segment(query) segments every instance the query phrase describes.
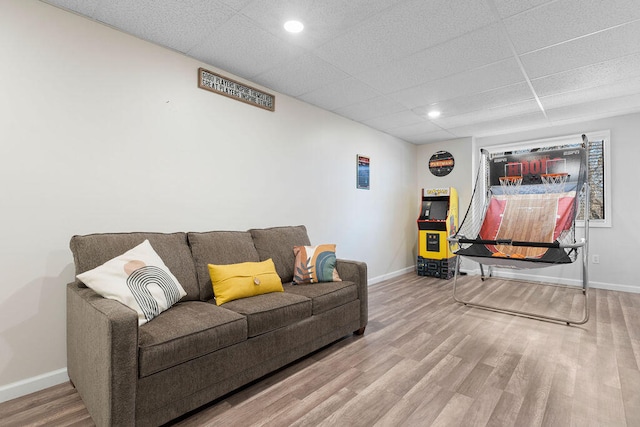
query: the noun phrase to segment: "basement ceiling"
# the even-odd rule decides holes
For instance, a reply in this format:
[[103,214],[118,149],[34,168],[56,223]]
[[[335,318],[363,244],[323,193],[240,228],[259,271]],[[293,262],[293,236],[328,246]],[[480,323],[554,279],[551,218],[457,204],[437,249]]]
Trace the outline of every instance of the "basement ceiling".
[[[49,3],[179,52],[281,93],[286,94],[415,144],[421,144],[471,136],[488,136],[625,114],[640,111],[640,0],[222,0],[45,0]],[[306,26],[302,33],[292,34],[284,31],[283,22],[294,18]],[[438,118],[428,118],[427,113],[434,110],[442,112]]]

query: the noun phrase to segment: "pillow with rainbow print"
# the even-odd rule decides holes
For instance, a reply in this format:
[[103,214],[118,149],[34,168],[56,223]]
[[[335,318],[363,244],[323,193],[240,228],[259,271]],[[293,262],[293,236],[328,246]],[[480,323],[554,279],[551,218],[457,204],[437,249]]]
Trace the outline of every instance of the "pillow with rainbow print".
[[336,263],[335,244],[324,244],[315,246],[294,246],[295,259],[293,283],[298,284],[341,281],[336,268]]

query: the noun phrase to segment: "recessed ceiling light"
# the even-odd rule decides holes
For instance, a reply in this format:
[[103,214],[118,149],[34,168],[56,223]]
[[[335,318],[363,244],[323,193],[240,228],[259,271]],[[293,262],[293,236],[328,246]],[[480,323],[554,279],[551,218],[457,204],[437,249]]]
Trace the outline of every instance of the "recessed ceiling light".
[[301,32],[304,28],[304,25],[299,21],[293,20],[289,20],[291,21],[287,21],[284,25],[285,30],[292,33],[297,33]]
[[433,110],[435,111],[430,111],[428,114],[429,118],[437,118],[442,114],[440,113],[442,112],[438,111]]

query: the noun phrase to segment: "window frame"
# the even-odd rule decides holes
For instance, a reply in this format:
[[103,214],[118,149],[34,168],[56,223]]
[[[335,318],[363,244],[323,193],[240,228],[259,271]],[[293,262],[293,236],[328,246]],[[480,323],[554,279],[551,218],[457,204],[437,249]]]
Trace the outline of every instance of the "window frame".
[[[612,227],[611,208],[611,186],[610,163],[611,159],[610,152],[610,130],[600,130],[602,131],[584,132],[589,141],[603,141],[603,164],[604,168],[603,185],[603,191],[604,219],[589,219],[589,227]],[[582,133],[562,136],[545,138],[508,143],[497,144],[483,147],[490,153],[495,153],[507,151],[523,150],[546,147],[560,147],[564,145],[569,145],[582,143]],[[584,227],[585,221],[576,219],[576,226],[580,227]]]

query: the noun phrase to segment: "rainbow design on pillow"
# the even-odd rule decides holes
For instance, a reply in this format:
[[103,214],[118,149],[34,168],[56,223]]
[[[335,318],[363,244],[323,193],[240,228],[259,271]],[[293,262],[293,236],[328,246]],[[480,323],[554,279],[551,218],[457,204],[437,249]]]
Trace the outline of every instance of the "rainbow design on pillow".
[[297,284],[341,281],[336,269],[336,263],[335,244],[324,244],[315,246],[294,246],[295,261],[293,283]]

